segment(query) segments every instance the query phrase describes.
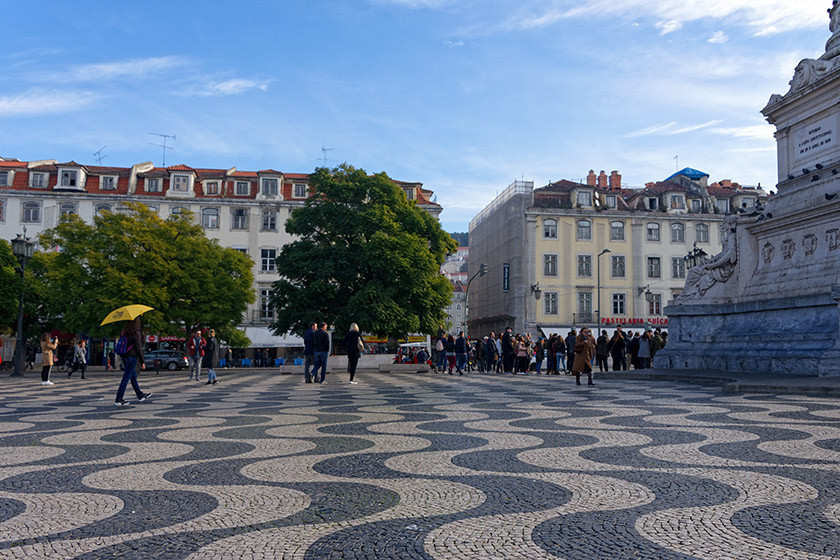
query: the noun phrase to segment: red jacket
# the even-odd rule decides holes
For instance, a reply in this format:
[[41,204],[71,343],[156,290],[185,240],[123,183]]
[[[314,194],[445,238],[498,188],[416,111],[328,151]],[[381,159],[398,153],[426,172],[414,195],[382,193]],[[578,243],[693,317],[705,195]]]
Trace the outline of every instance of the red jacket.
[[[188,353],[189,357],[196,357],[196,337],[190,337],[187,345]],[[204,349],[206,342],[203,338],[199,337],[199,357],[204,357]]]

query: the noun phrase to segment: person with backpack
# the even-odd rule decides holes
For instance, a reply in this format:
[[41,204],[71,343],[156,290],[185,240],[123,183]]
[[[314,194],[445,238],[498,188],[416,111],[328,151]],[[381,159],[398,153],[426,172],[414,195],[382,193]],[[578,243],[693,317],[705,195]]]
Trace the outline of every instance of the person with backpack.
[[446,339],[445,334],[438,337],[435,348],[437,352],[437,360],[435,369],[438,373],[442,373],[446,371],[446,364],[447,360],[445,347]]
[[196,381],[200,381],[200,374],[203,356],[205,355],[205,348],[206,342],[201,336],[201,331],[196,329],[189,340],[187,345],[190,367],[190,382],[193,378],[193,373]]
[[71,368],[67,375],[69,379],[75,371],[79,369],[81,370],[81,379],[86,379],[87,361],[87,355],[86,342],[84,339],[80,339],[75,347],[74,356]]
[[124,406],[128,404],[124,399],[124,394],[129,383],[130,383],[140,403],[145,401],[153,394],[142,392],[137,380],[137,364],[140,363],[140,369],[145,369],[145,363],[140,330],[140,317],[125,322],[121,335],[116,344],[115,351],[122,359],[125,369],[116,395],[115,406]]

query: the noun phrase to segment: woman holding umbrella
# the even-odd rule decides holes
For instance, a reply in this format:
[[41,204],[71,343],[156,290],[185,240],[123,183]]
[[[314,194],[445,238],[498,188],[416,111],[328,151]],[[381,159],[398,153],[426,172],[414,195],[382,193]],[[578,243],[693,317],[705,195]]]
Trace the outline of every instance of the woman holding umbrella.
[[125,370],[116,395],[115,405],[122,406],[128,404],[124,399],[124,395],[128,384],[130,383],[136,394],[139,402],[147,400],[151,395],[151,393],[143,393],[140,388],[137,379],[137,364],[140,363],[140,369],[145,369],[144,356],[140,331],[140,317],[125,322],[121,336],[125,336],[127,342],[125,351],[122,355],[123,364],[125,365]]

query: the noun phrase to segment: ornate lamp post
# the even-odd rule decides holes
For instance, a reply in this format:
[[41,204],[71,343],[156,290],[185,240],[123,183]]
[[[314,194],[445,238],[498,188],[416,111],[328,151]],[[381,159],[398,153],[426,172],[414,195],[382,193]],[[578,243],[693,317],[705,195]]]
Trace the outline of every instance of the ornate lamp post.
[[601,335],[601,294],[600,271],[600,257],[605,254],[611,253],[611,249],[605,248],[597,256],[597,312],[598,328],[598,332],[599,338]]
[[691,251],[683,258],[686,264],[686,268],[692,268],[703,262],[703,258],[707,257],[707,253],[703,250],[697,247],[697,243],[695,242]]
[[20,264],[19,268],[22,280],[17,323],[17,338],[14,359],[14,368],[11,376],[23,376],[25,367],[25,340],[23,330],[24,280],[24,275],[25,263],[33,257],[35,243],[26,237],[26,229],[24,226],[24,232],[11,241],[12,251],[18,260]]

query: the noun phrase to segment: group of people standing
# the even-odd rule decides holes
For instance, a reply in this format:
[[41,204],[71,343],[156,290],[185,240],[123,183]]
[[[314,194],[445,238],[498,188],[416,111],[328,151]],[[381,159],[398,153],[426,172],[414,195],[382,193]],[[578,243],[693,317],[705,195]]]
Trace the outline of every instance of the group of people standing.
[[[331,344],[331,340],[325,321],[317,322],[311,322],[303,337],[304,345],[304,373],[305,383],[311,383],[326,384],[327,363]],[[355,375],[359,359],[365,348],[357,323],[352,323],[343,341],[346,345],[348,361],[347,370],[350,376],[349,384],[356,384]]]

